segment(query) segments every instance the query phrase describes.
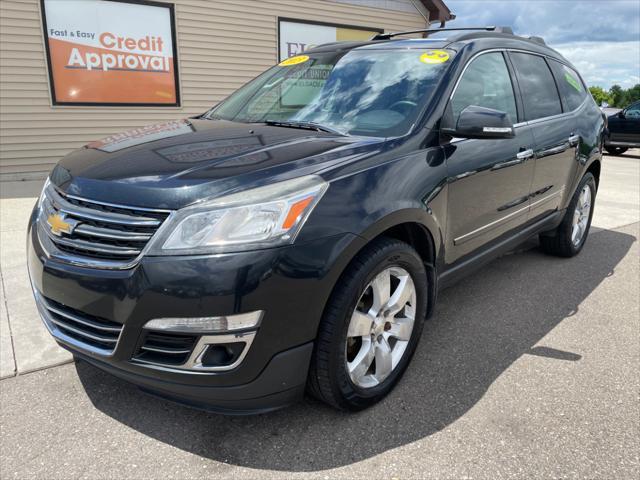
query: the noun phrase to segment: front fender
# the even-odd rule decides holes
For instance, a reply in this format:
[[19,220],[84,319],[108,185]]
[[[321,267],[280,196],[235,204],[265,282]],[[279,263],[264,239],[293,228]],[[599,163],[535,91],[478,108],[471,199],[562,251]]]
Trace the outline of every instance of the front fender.
[[430,237],[434,253],[436,260],[444,247],[444,235],[441,227],[434,217],[426,209],[414,208],[404,208],[387,212],[377,212],[377,217],[371,218],[371,223],[369,227],[359,235],[369,242],[386,231],[403,224],[416,224],[424,228]]

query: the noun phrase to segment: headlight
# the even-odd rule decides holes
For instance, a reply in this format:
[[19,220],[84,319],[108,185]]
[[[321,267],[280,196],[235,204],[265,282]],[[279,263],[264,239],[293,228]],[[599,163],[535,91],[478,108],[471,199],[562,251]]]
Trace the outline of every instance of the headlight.
[[292,243],[305,221],[328,187],[327,183],[318,176],[311,175],[229,195],[181,209],[174,213],[159,232],[150,250],[149,255],[177,255],[239,251],[251,248],[263,248]]

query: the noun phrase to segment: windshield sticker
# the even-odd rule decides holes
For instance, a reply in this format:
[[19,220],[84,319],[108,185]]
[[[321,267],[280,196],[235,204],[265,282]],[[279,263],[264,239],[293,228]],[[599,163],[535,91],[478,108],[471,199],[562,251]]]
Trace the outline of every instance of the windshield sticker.
[[301,55],[297,56],[291,57],[279,63],[279,66],[291,66],[303,63],[309,60],[309,56],[305,55]]
[[420,61],[426,64],[437,64],[446,62],[449,58],[449,54],[445,51],[441,50],[433,50],[425,53],[420,56]]
[[569,73],[565,73],[565,79],[569,85],[570,85],[579,92],[582,93],[583,89],[579,82],[571,75]]

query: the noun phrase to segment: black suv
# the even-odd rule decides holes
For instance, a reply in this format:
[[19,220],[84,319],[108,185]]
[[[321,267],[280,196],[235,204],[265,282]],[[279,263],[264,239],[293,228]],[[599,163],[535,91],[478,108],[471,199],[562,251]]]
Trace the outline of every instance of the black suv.
[[605,148],[611,155],[620,155],[627,151],[628,148],[636,148],[640,147],[640,101],[636,101],[624,109],[608,117],[608,131],[605,140]]
[[307,391],[335,407],[356,410],[372,405],[390,391],[406,369],[420,339],[423,323],[433,312],[438,291],[468,271],[537,234],[543,250],[567,258],[579,253],[587,239],[600,172],[605,120],[573,66],[539,38],[518,38],[507,28],[426,31],[422,39],[401,39],[399,34],[381,34],[368,42],[327,44],[281,62],[199,117],[129,131],[91,144],[65,157],[52,171],[30,220],[28,259],[33,290],[43,321],[56,340],[76,356],[164,398],[230,413],[266,411],[291,403]]

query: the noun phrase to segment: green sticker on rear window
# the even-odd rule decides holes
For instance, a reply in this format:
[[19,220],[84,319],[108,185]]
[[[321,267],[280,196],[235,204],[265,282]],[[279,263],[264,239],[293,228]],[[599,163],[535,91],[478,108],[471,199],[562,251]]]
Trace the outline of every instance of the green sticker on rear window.
[[565,73],[565,79],[569,85],[570,85],[579,92],[582,92],[583,90],[582,86],[579,81],[574,78],[573,76],[568,73]]

